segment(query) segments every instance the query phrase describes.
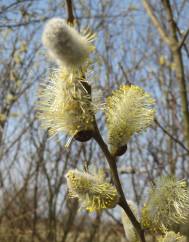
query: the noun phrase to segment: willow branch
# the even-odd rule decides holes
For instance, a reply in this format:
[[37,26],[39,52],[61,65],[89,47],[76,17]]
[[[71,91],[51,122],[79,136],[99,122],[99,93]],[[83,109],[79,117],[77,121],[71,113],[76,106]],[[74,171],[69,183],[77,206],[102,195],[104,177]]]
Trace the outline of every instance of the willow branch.
[[149,0],[142,0],[143,5],[149,17],[151,18],[152,22],[158,31],[160,35],[164,42],[166,42],[170,47],[171,42],[169,37],[162,27],[159,21],[155,15],[153,10],[148,1]]
[[106,158],[109,165],[114,183],[120,197],[119,205],[122,207],[129,218],[134,227],[138,234],[140,238],[141,242],[146,242],[144,235],[144,231],[141,227],[140,223],[137,220],[135,216],[129,206],[126,200],[119,177],[117,168],[116,159],[116,158],[112,156],[108,149],[108,148],[103,139],[100,133],[96,123],[95,124],[95,131],[93,137],[96,141],[100,147],[104,154]]

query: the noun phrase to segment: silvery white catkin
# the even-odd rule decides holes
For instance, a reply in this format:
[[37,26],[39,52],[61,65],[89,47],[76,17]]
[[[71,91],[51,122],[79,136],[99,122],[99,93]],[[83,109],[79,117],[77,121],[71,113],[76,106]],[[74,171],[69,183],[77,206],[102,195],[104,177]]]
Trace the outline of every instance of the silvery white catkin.
[[48,21],[44,29],[42,36],[42,42],[47,49],[51,58],[56,61],[60,65],[62,65],[68,68],[81,67],[84,63],[89,55],[89,53],[95,48],[91,43],[94,36],[89,34],[89,33],[83,36],[73,27],[66,23],[65,19],[57,18],[53,18]]

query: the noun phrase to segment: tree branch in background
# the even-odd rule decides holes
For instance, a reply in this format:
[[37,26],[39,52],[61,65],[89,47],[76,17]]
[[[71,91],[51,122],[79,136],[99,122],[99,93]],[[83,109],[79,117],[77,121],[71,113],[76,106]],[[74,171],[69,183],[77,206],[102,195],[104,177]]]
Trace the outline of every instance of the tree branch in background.
[[181,49],[183,46],[189,34],[189,27],[188,29],[185,33],[181,40],[180,39],[179,47],[177,48]]
[[176,78],[179,86],[181,102],[183,118],[184,133],[185,141],[187,145],[188,149],[189,147],[189,118],[188,101],[186,83],[184,69],[183,61],[182,57],[181,48],[180,48],[183,44],[188,34],[188,32],[180,44],[177,35],[177,27],[174,18],[171,6],[169,0],[162,0],[167,16],[167,24],[169,25],[170,35],[168,35],[165,32],[162,28],[160,23],[156,17],[152,9],[152,8],[147,0],[142,0],[145,9],[149,17],[151,18],[152,22],[158,31],[160,35],[164,42],[168,45],[173,56],[175,66]]
[[169,0],[163,0],[163,2],[168,19],[169,28],[171,32],[171,39],[172,45],[170,45],[170,49],[172,50],[173,58],[174,58],[176,77],[179,85],[181,101],[183,117],[184,134],[186,143],[188,148],[189,148],[189,118],[188,101],[186,83],[185,77],[183,60],[182,56],[181,49],[177,48],[179,47],[179,41],[177,35],[177,28],[175,23],[172,9]]
[[155,15],[153,10],[148,1],[149,0],[142,0],[143,4],[144,7],[148,15],[151,19],[154,25],[158,31],[163,41],[167,43],[169,45],[170,45],[170,41],[169,37],[162,27],[161,24]]
[[173,134],[169,134],[171,133],[165,129],[159,122],[156,118],[155,121],[155,122],[160,129],[168,136],[176,143],[180,145],[187,153],[189,153],[189,149],[179,140],[172,135]]

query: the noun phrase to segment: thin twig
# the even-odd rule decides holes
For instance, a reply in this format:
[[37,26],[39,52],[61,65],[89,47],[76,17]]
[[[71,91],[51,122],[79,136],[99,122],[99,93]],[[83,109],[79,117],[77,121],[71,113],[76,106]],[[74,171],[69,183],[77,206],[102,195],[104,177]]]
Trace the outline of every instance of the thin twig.
[[176,141],[174,142],[178,144],[186,151],[188,152],[186,153],[189,153],[189,149],[179,140],[176,138],[168,131],[161,125],[157,119],[155,119],[155,122],[162,131],[174,141]]
[[[184,42],[182,46],[178,47],[181,48],[179,50],[183,47],[186,53],[188,58],[189,58],[189,51],[187,46],[185,42]],[[183,38],[183,36],[180,29],[179,28],[177,23],[176,25],[177,31],[180,37]],[[180,42],[181,44],[182,39]],[[188,29],[189,29],[189,28],[188,27]]]
[[189,34],[189,27],[188,29],[181,40],[180,41],[178,48],[181,49],[185,42],[185,41],[187,38]]

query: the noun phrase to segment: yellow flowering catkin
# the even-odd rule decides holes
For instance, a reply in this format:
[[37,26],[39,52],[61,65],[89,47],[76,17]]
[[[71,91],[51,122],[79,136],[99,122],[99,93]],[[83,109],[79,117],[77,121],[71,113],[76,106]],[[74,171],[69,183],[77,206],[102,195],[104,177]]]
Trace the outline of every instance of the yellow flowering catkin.
[[180,224],[181,223],[186,223],[189,218],[189,193],[186,182],[182,180],[177,181],[175,177],[164,176],[160,178],[160,179],[156,181],[156,185],[152,188],[149,194],[149,198],[143,210],[142,215],[143,226],[147,228],[149,226],[154,228],[154,230],[161,230],[164,228],[168,228],[176,223]]
[[163,236],[160,236],[157,241],[160,242],[187,242],[187,238],[186,237],[181,235],[178,233],[172,232],[174,231],[168,231],[170,232],[165,232],[167,233]]
[[98,174],[96,175],[92,175],[88,173],[84,172],[81,172],[77,170],[70,170],[66,175],[67,182],[70,196],[78,198],[82,205],[84,207],[90,212],[97,211],[108,208],[112,208],[115,207],[119,199],[119,197],[117,191],[114,186],[106,182],[102,176]]
[[96,48],[91,43],[94,39],[95,35],[91,33],[87,30],[83,32],[83,35],[78,32],[74,27],[66,23],[65,19],[57,18],[51,18],[47,23],[44,29],[42,36],[42,41],[52,59],[58,63],[59,65],[63,65],[67,68],[75,69],[76,68],[81,68],[86,61],[90,53]]
[[63,132],[73,137],[75,135],[80,131],[89,130],[93,130],[93,108],[91,102],[91,98],[86,90],[82,84],[82,81],[70,79],[70,74],[63,69],[59,69],[53,73],[48,84],[41,87],[39,94],[39,100],[37,106],[38,116],[41,121],[43,127],[49,130],[50,135],[54,135],[60,132]]
[[139,132],[143,130],[153,123],[155,111],[151,108],[154,103],[154,99],[147,93],[145,93],[143,89],[137,86],[133,85],[123,85],[117,90],[113,92],[112,96],[108,97],[106,102],[105,113],[109,136],[109,143],[114,146],[120,147],[126,145],[133,134]]

